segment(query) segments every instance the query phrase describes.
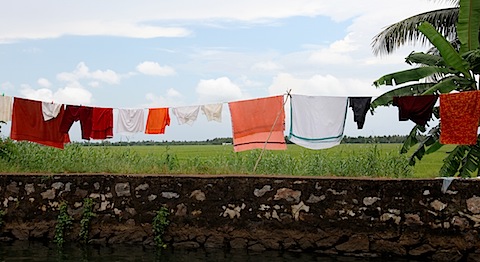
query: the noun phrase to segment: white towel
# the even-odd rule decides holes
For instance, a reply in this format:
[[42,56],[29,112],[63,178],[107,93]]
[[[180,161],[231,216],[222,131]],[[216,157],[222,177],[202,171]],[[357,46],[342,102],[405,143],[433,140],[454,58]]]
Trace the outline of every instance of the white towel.
[[348,101],[347,97],[333,97],[315,96],[291,95],[291,125],[290,129],[289,140],[294,143],[303,147],[311,149],[324,149],[339,145],[343,137]]
[[197,119],[200,108],[200,106],[186,106],[184,107],[180,107],[172,108],[173,113],[177,118],[179,125],[185,124],[193,125],[193,124],[196,120]]
[[46,102],[42,102],[42,112],[44,121],[47,121],[57,117],[60,111],[63,106],[63,104],[59,104]]
[[222,122],[222,112],[223,104],[221,103],[217,103],[219,104],[214,104],[202,105],[201,109],[202,109],[203,114],[206,116],[208,121],[213,121]]
[[0,121],[2,121],[7,122],[12,120],[13,99],[13,98],[9,96],[2,96],[4,95],[0,96]]
[[118,114],[116,124],[116,133],[127,135],[132,135],[136,133],[143,133],[145,129],[145,125],[144,110],[142,109],[118,109]]

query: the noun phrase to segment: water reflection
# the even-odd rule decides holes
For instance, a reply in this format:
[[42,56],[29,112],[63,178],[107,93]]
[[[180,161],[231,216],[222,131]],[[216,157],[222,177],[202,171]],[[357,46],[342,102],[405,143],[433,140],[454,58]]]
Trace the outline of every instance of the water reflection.
[[313,253],[302,253],[271,251],[260,252],[251,252],[235,250],[226,251],[221,249],[197,250],[178,250],[168,249],[164,250],[160,253],[153,248],[146,247],[139,245],[115,245],[107,247],[97,246],[83,246],[72,244],[66,246],[60,250],[53,244],[44,244],[40,242],[25,242],[17,241],[13,243],[0,243],[0,257],[1,261],[99,261],[103,262],[116,261],[166,261],[185,262],[208,261],[230,261],[235,262],[252,261],[270,261],[274,262],[287,261],[298,261],[296,262],[311,261],[340,262],[369,262],[390,261],[405,262],[413,260],[402,259],[362,258],[320,255]]

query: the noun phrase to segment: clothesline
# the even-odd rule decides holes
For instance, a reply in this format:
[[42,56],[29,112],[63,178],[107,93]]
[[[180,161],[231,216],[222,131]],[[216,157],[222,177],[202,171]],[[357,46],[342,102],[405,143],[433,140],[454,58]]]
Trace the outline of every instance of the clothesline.
[[[228,102],[231,117],[234,149],[237,152],[256,148],[272,150],[286,150],[286,143],[284,138],[285,124],[285,104],[290,99],[290,120],[289,140],[301,146],[312,149],[323,149],[337,145],[342,141],[348,107],[352,108],[358,129],[362,129],[366,114],[370,107],[371,97],[321,96],[309,96],[293,94],[289,91],[283,95]],[[209,105],[220,105],[216,110],[221,115],[211,118],[220,122],[223,103],[176,107],[156,107],[148,108],[148,116],[145,126],[144,121],[143,109],[106,108],[58,104],[2,95],[0,99],[0,121],[12,121],[11,139],[26,140],[63,149],[63,144],[69,142],[68,132],[73,122],[81,121],[82,139],[104,139],[113,137],[113,109],[120,110],[115,122],[124,124],[124,130],[132,133],[161,134],[165,133],[165,128],[170,125],[169,110],[177,117],[179,124],[192,124],[196,119],[200,110]],[[464,92],[440,95],[440,112],[442,119],[442,127],[439,142],[453,144],[475,144],[477,140],[478,123],[480,118],[480,91]],[[399,107],[399,121],[411,120],[420,125],[425,125],[431,118],[434,105],[438,96],[429,95],[425,96],[412,96],[394,97],[393,105]],[[127,122],[137,124],[133,126],[127,126]],[[210,122],[212,119],[204,112]],[[120,118],[123,113],[125,119]]]

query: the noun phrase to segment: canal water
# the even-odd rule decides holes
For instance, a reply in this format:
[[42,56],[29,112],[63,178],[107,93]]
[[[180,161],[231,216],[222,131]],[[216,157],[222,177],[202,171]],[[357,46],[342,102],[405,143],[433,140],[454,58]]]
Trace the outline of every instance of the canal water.
[[236,251],[228,251],[219,249],[203,250],[181,250],[167,249],[157,252],[154,248],[150,248],[142,246],[124,245],[116,245],[107,247],[101,246],[84,246],[71,244],[66,246],[60,250],[55,245],[36,242],[25,242],[17,241],[13,243],[0,243],[0,261],[77,261],[81,262],[94,261],[104,262],[117,261],[166,261],[185,262],[208,261],[231,261],[235,262],[250,261],[266,261],[270,262],[291,261],[299,262],[314,261],[337,262],[378,262],[382,261],[403,262],[412,262],[413,260],[385,258],[364,258],[333,256],[327,256],[314,253],[301,253],[272,251],[258,252]]

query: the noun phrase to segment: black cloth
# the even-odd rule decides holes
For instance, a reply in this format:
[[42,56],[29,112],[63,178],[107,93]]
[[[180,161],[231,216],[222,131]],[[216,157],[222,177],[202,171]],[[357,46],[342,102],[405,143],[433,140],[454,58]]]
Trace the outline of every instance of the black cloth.
[[351,107],[353,111],[354,115],[354,120],[357,124],[357,129],[362,129],[365,121],[366,115],[370,107],[371,99],[371,97],[349,97],[349,107]]
[[412,120],[415,123],[423,126],[432,118],[433,108],[439,96],[433,95],[420,95],[418,96],[411,96],[393,97],[393,105],[399,107],[399,120],[402,121]]

